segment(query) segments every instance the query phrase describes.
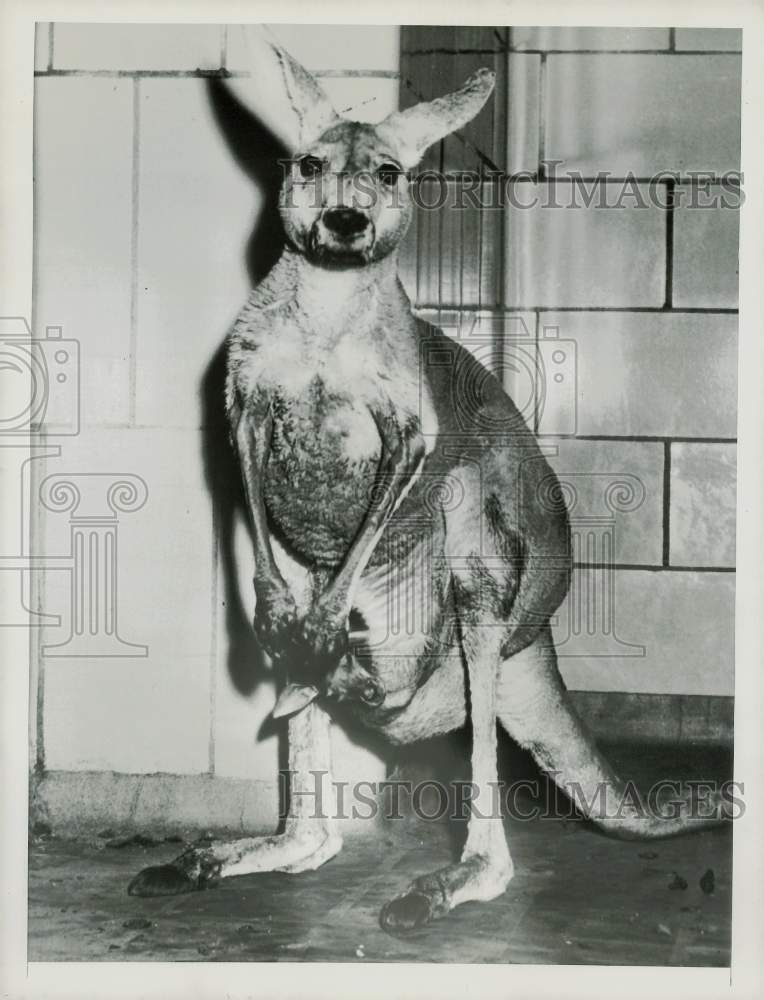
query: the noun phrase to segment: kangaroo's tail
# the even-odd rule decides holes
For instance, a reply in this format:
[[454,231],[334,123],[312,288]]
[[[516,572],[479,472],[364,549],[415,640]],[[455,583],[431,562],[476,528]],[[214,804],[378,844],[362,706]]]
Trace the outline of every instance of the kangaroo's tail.
[[668,779],[656,781],[649,790],[637,789],[632,783],[622,780],[599,751],[574,710],[558,670],[550,630],[547,625],[532,645],[503,661],[499,672],[496,701],[498,718],[513,738],[531,752],[538,764],[573,801],[581,813],[611,835],[627,839],[664,837],[708,828],[734,815],[735,801],[724,786],[714,788],[698,784],[688,788]]

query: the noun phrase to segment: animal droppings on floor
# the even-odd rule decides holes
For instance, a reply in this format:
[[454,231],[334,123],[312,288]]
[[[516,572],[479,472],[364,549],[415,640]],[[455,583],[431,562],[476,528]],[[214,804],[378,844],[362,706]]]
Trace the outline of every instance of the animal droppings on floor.
[[671,890],[686,890],[688,887],[688,881],[676,873],[674,873],[671,881],[668,887]]
[[713,868],[708,868],[700,880],[699,885],[704,894],[709,895],[713,894],[715,890],[715,874]]

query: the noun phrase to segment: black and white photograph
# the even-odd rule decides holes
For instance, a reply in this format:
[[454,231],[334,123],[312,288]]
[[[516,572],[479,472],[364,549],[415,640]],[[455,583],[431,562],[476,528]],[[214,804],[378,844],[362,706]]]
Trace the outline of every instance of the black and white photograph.
[[[409,996],[392,985],[409,968],[411,996],[461,996],[491,966],[489,995],[548,995],[513,978],[519,966],[576,977],[593,967],[664,976],[658,996],[693,981],[694,996],[746,995],[734,970],[760,917],[732,918],[762,873],[760,857],[740,846],[759,811],[761,650],[746,644],[761,608],[742,578],[761,561],[744,525],[762,457],[744,379],[758,379],[738,319],[760,340],[760,289],[739,241],[761,223],[756,162],[743,117],[749,71],[762,37],[746,26],[755,5],[730,6],[725,21],[691,22],[691,5],[666,5],[652,23],[613,4],[611,24],[530,8],[428,9],[428,24],[387,23],[392,11],[306,8],[249,5],[236,16],[188,3],[163,20],[86,7],[87,16],[28,15],[23,176],[14,205],[25,210],[29,278],[1,295],[2,629],[24,759],[9,813],[25,838],[18,933],[29,967],[51,976],[45,989],[22,979],[7,996],[106,996],[75,972],[94,968],[115,991],[141,972],[147,985],[118,995],[152,996],[164,966],[186,976],[186,996],[238,996],[237,987],[208,985],[185,964],[240,970],[243,996],[280,996],[289,969],[291,996],[319,996],[318,971],[333,962],[334,996],[358,995],[365,965],[372,995]],[[741,277],[754,305],[739,314]]]

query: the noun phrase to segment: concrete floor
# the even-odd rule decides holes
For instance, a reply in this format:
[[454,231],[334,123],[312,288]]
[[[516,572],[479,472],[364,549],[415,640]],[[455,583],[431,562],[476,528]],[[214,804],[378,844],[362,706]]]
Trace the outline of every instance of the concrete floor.
[[695,835],[649,843],[611,841],[580,821],[541,818],[530,822],[506,821],[516,874],[505,895],[491,902],[463,904],[444,920],[399,939],[381,931],[376,920],[382,904],[412,878],[446,863],[454,857],[453,836],[447,824],[421,821],[388,822],[378,835],[351,839],[341,854],[318,871],[299,875],[275,873],[230,878],[208,892],[158,899],[129,898],[125,887],[139,868],[169,860],[181,850],[181,843],[131,841],[118,848],[102,840],[84,844],[38,835],[30,846],[29,911],[29,961],[390,961],[727,966],[730,960],[731,871],[731,825]]

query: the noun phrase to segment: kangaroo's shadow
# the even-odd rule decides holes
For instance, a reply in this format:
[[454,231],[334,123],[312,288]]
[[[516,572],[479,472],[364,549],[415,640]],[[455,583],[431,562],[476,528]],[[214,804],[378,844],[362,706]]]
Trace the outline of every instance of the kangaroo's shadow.
[[[225,408],[226,355],[224,340],[213,356],[201,380],[200,399],[202,414],[202,457],[206,482],[211,496],[219,553],[228,648],[228,669],[235,688],[242,694],[250,694],[263,674],[264,667],[262,653],[254,638],[250,610],[245,608],[240,590],[234,539],[237,519],[250,526],[238,462],[231,443]],[[263,200],[245,250],[246,265],[251,286],[257,284],[269,271],[281,253],[285,238],[278,210],[278,200],[281,176],[279,162],[288,155],[287,149],[253,112],[245,107],[222,80],[214,78],[207,80],[207,93],[214,119],[235,161],[258,189]]]
[[[200,387],[202,418],[202,457],[206,483],[211,497],[218,544],[228,647],[227,665],[232,682],[239,693],[248,696],[267,673],[262,652],[255,639],[251,618],[251,608],[245,606],[239,584],[240,573],[235,546],[236,525],[239,520],[251,531],[238,460],[231,442],[225,408],[226,352],[224,338],[202,376]],[[253,287],[268,273],[282,252],[285,236],[278,208],[282,176],[280,162],[289,156],[288,149],[251,110],[245,107],[222,80],[210,77],[207,81],[207,92],[214,119],[234,159],[260,192],[263,201],[246,247],[245,258],[250,283]],[[350,739],[382,754],[383,742],[363,733],[349,717],[343,726]],[[259,730],[260,739],[280,729],[270,715]],[[286,740],[280,742],[280,767],[285,767]]]

